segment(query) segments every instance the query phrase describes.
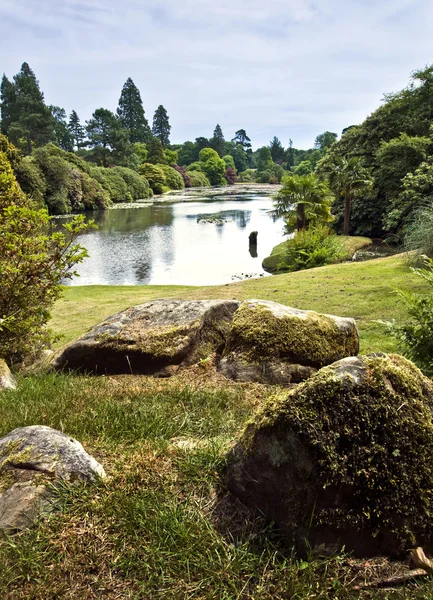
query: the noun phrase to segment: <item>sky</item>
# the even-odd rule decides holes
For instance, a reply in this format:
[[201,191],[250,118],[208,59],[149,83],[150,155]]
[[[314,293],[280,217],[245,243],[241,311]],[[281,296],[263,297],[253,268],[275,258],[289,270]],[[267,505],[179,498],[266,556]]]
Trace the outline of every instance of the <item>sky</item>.
[[408,84],[411,72],[433,62],[433,0],[158,0],[0,0],[0,71],[12,78],[26,60],[38,78],[47,103],[62,106],[69,114],[74,108],[84,122],[99,106],[115,111],[123,84],[130,76],[140,90],[146,115],[150,123],[157,105],[162,104],[167,110],[172,128],[171,143],[180,143],[200,136],[211,137],[216,124],[220,124],[228,141],[240,127],[245,129],[255,148],[269,143],[276,135],[286,147],[290,138],[296,148],[311,148],[316,136],[326,130],[340,134],[343,128],[360,122],[380,105],[384,94],[402,89]]

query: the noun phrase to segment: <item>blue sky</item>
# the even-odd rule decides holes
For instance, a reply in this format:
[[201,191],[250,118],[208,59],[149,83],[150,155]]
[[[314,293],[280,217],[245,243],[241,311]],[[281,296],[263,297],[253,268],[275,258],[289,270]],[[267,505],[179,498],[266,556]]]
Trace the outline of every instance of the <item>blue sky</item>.
[[172,143],[179,143],[200,136],[211,136],[216,123],[220,124],[227,139],[231,139],[238,128],[245,128],[255,147],[267,144],[275,134],[286,147],[290,137],[298,148],[311,147],[317,134],[327,130],[339,132],[348,125],[359,123],[379,105],[384,93],[396,91],[407,85],[410,72],[433,62],[433,0],[175,0],[18,0],[0,0],[0,70],[11,78],[19,69],[23,61],[27,61],[36,73],[47,102],[64,107],[68,113],[75,108],[83,122],[100,106],[115,110],[122,86],[127,77],[131,77],[140,89],[147,118],[151,121],[156,107],[162,103],[167,109],[172,127]]

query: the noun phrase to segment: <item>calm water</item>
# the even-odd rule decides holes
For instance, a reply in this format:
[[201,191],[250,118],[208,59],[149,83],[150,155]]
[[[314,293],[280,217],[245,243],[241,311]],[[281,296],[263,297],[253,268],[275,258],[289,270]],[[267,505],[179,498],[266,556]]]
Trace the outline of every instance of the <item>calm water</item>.
[[[95,220],[100,229],[83,234],[77,241],[88,249],[89,258],[76,267],[80,277],[67,281],[67,285],[82,285],[99,284],[122,285],[156,284],[167,285],[207,285],[227,283],[250,276],[258,277],[264,274],[261,263],[275,245],[283,241],[282,222],[271,217],[268,212],[272,207],[271,195],[276,192],[275,186],[263,189],[238,190],[231,188],[223,193],[193,192],[194,201],[148,205],[93,212],[87,215]],[[251,231],[258,231],[257,253],[249,245],[248,236]],[[218,216],[223,222],[200,222],[200,220]]]

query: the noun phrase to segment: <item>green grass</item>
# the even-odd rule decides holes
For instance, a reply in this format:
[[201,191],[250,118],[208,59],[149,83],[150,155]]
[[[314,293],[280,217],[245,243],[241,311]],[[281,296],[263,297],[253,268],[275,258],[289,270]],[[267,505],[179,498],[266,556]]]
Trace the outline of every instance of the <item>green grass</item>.
[[[284,272],[284,269],[281,269],[280,265],[284,262],[286,255],[286,248],[288,239],[273,248],[270,255],[263,260],[263,268],[267,271],[275,274],[279,272]],[[354,255],[357,250],[371,245],[372,241],[370,238],[358,236],[339,236],[347,253],[346,259],[350,259]]]
[[[19,425],[42,423],[64,430],[80,439],[88,450],[104,465],[109,477],[95,486],[65,485],[57,492],[63,512],[51,515],[34,528],[0,540],[0,589],[2,599],[54,600],[58,598],[91,599],[95,598],[236,600],[307,599],[352,599],[360,597],[353,585],[368,579],[368,569],[343,554],[327,559],[301,560],[285,547],[272,527],[232,498],[219,485],[230,443],[254,410],[257,400],[262,400],[270,391],[263,386],[232,385],[224,391],[201,386],[195,381],[188,387],[142,377],[93,378],[50,375],[20,379],[18,392],[5,392],[0,397],[0,435]],[[429,583],[392,592],[395,599],[428,598],[433,586]],[[362,598],[387,598],[386,592],[363,593]],[[190,443],[186,446],[177,445],[173,439],[181,436]],[[385,574],[396,568],[387,564]]]
[[[300,560],[281,542],[275,529],[241,505],[220,486],[228,450],[256,409],[273,390],[260,384],[234,384],[215,374],[207,363],[168,379],[126,376],[94,378],[51,374],[18,378],[18,391],[0,393],[0,437],[17,427],[33,424],[49,425],[79,439],[103,465],[109,477],[96,486],[64,485],[58,492],[63,511],[50,516],[32,529],[0,540],[0,593],[5,600],[101,599],[300,600],[318,599],[427,600],[433,598],[433,583],[429,580],[391,591],[381,590],[358,592],[355,584],[404,570],[403,566],[382,560],[355,561],[343,554],[327,559]],[[362,352],[396,349],[375,319],[405,319],[405,307],[397,302],[394,288],[423,289],[421,280],[414,276],[400,255],[362,263],[345,263],[312,270],[211,287],[120,287],[98,286],[65,288],[64,298],[55,305],[52,327],[67,342],[115,312],[135,304],[162,297],[189,298],[264,298],[305,309],[356,317],[360,328]]]
[[421,280],[411,273],[403,254],[359,263],[346,263],[291,273],[233,283],[221,286],[203,287],[149,286],[99,286],[67,287],[64,291],[64,297],[55,304],[51,326],[54,332],[62,336],[57,343],[57,348],[80,336],[92,326],[114,313],[130,306],[163,297],[194,299],[232,298],[239,299],[255,298],[271,300],[298,308],[355,318],[358,323],[361,339],[361,352],[396,351],[395,339],[386,336],[384,328],[375,321],[380,320],[390,320],[403,321],[407,315],[406,309],[395,294],[395,289],[427,290]]

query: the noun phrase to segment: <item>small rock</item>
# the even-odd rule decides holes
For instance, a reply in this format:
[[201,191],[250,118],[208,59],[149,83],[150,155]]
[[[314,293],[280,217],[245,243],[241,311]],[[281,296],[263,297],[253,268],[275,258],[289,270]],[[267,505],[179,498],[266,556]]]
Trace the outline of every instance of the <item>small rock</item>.
[[0,391],[4,389],[8,389],[12,390],[16,389],[16,383],[11,373],[9,368],[4,360],[0,358]]

